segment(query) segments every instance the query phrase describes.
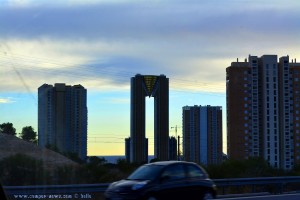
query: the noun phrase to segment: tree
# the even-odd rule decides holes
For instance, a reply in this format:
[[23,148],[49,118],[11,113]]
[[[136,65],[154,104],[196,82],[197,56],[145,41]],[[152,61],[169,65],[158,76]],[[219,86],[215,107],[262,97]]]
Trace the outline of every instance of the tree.
[[89,156],[88,163],[89,163],[93,165],[98,166],[103,165],[107,163],[107,161],[104,157],[100,158],[96,156],[91,156],[90,158]]
[[12,123],[6,122],[8,123],[4,123],[0,124],[0,133],[3,133],[15,136],[16,134],[16,129],[14,128]]
[[226,178],[241,178],[256,177],[277,176],[282,175],[281,171],[269,165],[267,161],[262,158],[258,157],[250,157],[249,159],[241,160],[230,160],[230,159],[218,165],[211,165],[207,167],[207,171],[211,178],[215,179]]
[[79,164],[83,164],[85,161],[86,160],[82,160],[77,153],[73,152],[63,152],[62,154],[73,161],[79,163]]
[[27,127],[23,127],[22,132],[21,131],[20,135],[22,139],[30,142],[37,143],[37,134],[31,126],[25,126]]

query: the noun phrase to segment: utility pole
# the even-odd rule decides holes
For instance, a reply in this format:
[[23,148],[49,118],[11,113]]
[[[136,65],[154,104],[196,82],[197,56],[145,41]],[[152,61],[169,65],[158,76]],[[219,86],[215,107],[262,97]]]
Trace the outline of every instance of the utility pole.
[[178,136],[178,142],[177,140],[178,144],[178,154],[177,157],[179,161],[180,159],[180,136]]
[[175,130],[175,138],[177,138],[177,160],[180,160],[180,136],[177,137],[177,127],[178,129],[177,124],[175,127],[171,127],[171,129],[174,128]]

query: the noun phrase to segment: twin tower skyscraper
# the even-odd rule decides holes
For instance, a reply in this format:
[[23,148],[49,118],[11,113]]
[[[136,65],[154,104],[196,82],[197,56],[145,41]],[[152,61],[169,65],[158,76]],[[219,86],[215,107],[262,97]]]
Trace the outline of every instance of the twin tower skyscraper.
[[154,157],[159,160],[169,160],[169,79],[164,75],[157,76],[149,75],[143,75],[137,74],[136,76],[131,78],[131,82],[130,125],[130,162],[139,163],[148,162],[148,143],[146,137],[146,114],[146,110],[145,97],[154,97]]
[[[70,86],[63,84],[59,84],[51,85],[45,84],[38,88],[38,96],[39,100],[38,107],[38,120],[39,146],[51,146],[56,148],[62,152],[69,152],[76,153],[81,160],[85,160],[87,153],[87,90],[81,85]],[[146,134],[146,110],[145,97],[154,97],[154,156],[159,160],[169,160],[169,79],[164,75],[157,76],[149,75],[142,75],[138,74],[131,78],[130,131],[129,152],[130,162],[137,163],[141,163],[148,162],[148,141],[145,136]]]

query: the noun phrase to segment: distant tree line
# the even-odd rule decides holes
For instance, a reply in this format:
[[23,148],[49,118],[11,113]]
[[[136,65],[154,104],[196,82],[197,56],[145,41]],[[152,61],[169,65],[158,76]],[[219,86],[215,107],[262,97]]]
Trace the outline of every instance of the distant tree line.
[[[69,165],[57,167],[49,169],[42,161],[23,154],[17,154],[0,160],[0,179],[3,185],[40,185],[47,184],[51,185],[60,184],[82,184],[105,183],[110,183],[125,178],[136,169],[140,165],[129,163],[124,159],[118,159],[116,164],[108,163],[105,159],[94,156],[90,157],[86,163],[82,163],[77,166]],[[300,176],[300,166],[296,166],[294,170],[290,171],[286,171],[274,168],[268,165],[268,164],[265,160],[258,158],[249,158],[251,159],[237,161],[231,160],[225,161],[224,163],[217,165],[212,165],[205,168],[212,179],[235,178],[265,177],[278,176]]]
[[23,154],[17,154],[0,160],[0,179],[2,184],[7,186],[36,185],[52,185],[75,184],[109,183],[125,178],[134,170],[138,167],[128,163],[123,159],[118,160],[117,164],[108,163],[104,158],[90,157],[88,162],[77,166],[66,165],[50,169],[44,165],[43,161]]
[[[105,183],[110,183],[125,178],[136,169],[140,165],[129,163],[124,159],[118,159],[116,164],[108,163],[104,158],[100,158],[95,156],[89,157],[86,163],[79,164],[78,166],[71,166],[69,165],[58,167],[51,169],[46,168],[42,161],[23,154],[17,154],[0,160],[0,179],[4,185],[37,185],[46,184],[82,184]],[[294,170],[290,171],[286,171],[271,167],[266,161],[260,158],[248,158],[250,159],[237,161],[233,160],[228,160],[221,164],[217,165],[212,165],[205,168],[212,179],[235,178],[265,177],[278,176],[300,176],[300,166],[296,166]]]
[[282,176],[295,175],[300,175],[300,166],[295,166],[294,170],[290,170],[288,171],[270,166],[268,162],[262,158],[258,157],[250,157],[252,158],[241,160],[227,160],[220,164],[216,165],[211,165],[207,167],[206,168],[207,171],[211,178],[215,179],[232,178],[241,178],[262,177]]
[[[37,142],[37,134],[32,126],[25,126],[24,128],[23,126],[21,133],[18,134],[20,138],[26,141],[32,142],[36,144]],[[13,125],[12,123],[8,122],[6,123],[4,123],[0,124],[0,133],[2,133],[15,136],[17,135],[16,130]]]
[[[105,159],[94,156],[90,157],[85,161],[80,160],[77,155],[70,153],[61,153],[76,162],[77,162],[79,167],[71,166],[56,167],[55,169],[51,169],[45,168],[43,161],[21,154],[17,154],[0,160],[0,179],[4,185],[23,185],[46,184],[75,184],[80,183],[84,184],[97,183],[109,183],[126,177],[140,165],[129,163],[124,159],[118,159],[116,164],[107,163]],[[244,160],[227,160],[220,164],[216,165],[210,165],[205,167],[211,179],[236,178],[264,177],[277,176],[300,176],[300,164],[295,165],[293,170],[286,171],[271,166],[262,158],[255,157]],[[36,143],[37,139],[36,131],[30,126],[25,126],[19,135],[22,139],[31,142]],[[0,133],[3,133],[16,136],[16,129],[14,128],[12,123],[2,123],[0,126]],[[49,145],[47,148],[60,152],[56,148]],[[155,159],[150,162],[156,161]]]

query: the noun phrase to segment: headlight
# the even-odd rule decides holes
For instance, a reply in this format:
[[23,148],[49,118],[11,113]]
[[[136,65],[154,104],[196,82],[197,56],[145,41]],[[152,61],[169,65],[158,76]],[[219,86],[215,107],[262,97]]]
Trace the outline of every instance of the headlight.
[[109,184],[108,189],[107,187],[108,190],[112,188],[115,184],[117,182],[112,182],[114,183]]
[[138,190],[143,187],[148,183],[148,181],[145,181],[138,183],[132,186],[132,190]]

